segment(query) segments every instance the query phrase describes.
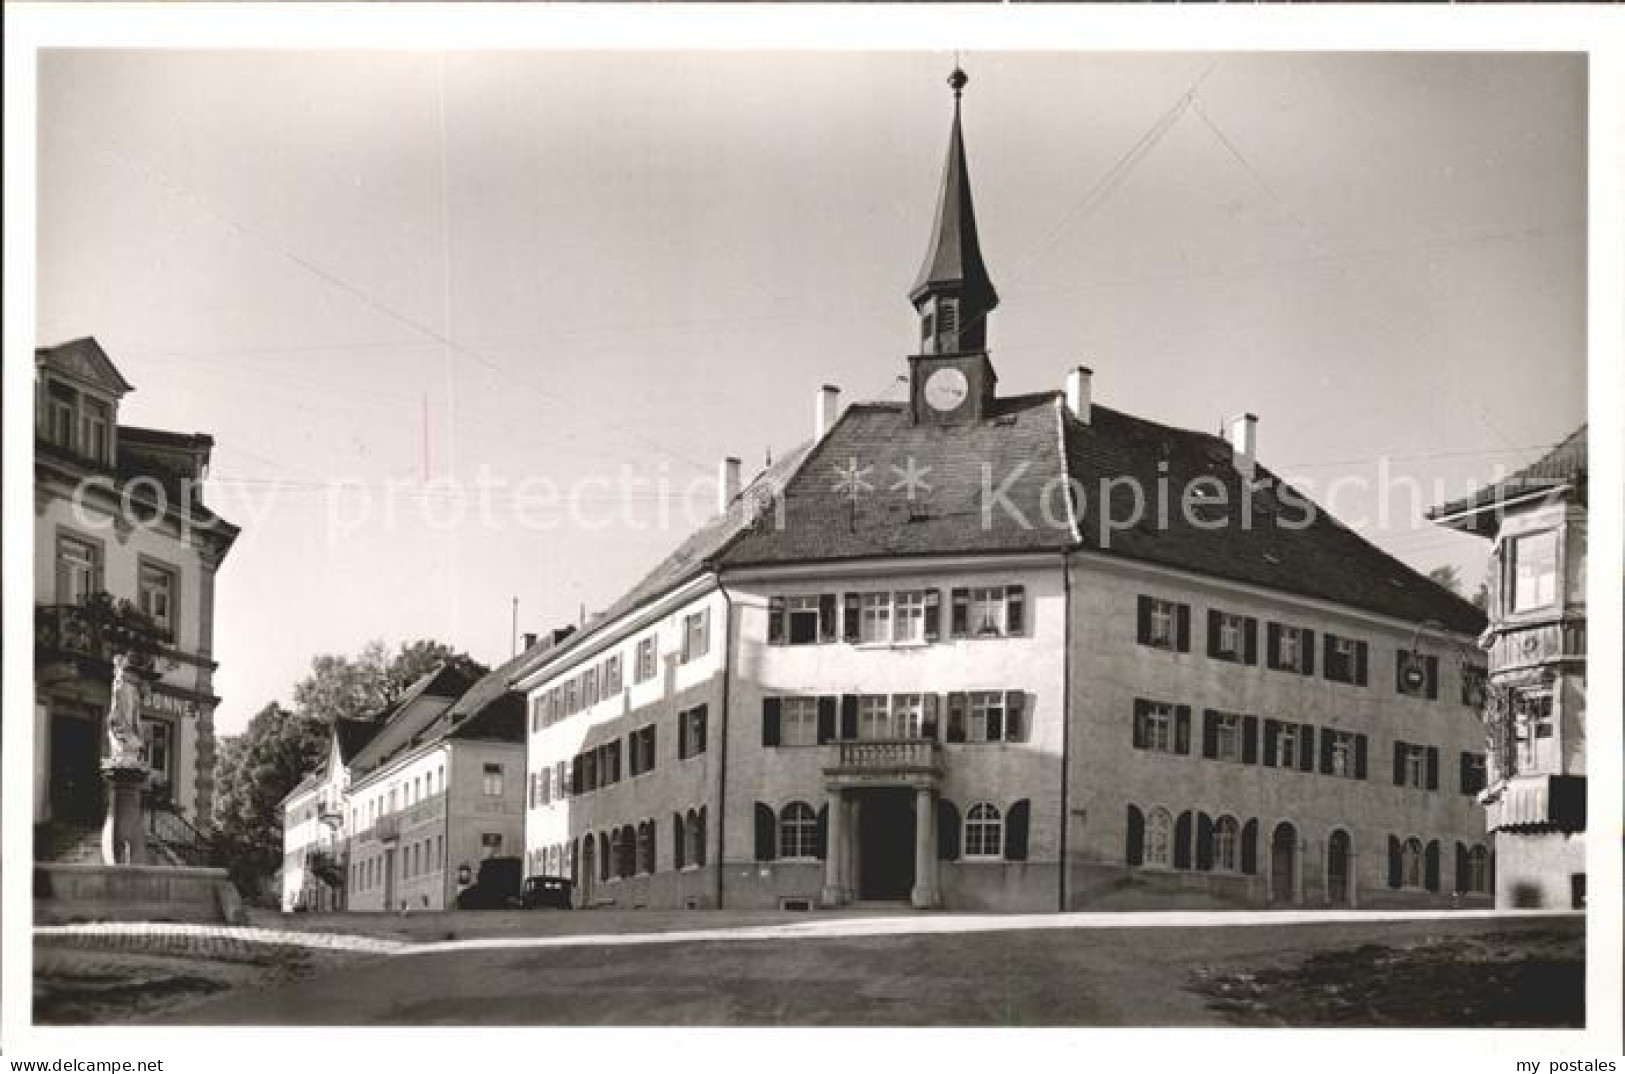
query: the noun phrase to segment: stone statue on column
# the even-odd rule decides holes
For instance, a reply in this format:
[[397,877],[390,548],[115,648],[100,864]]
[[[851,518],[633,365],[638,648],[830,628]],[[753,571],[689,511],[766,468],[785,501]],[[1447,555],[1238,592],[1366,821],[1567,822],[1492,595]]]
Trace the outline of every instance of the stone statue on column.
[[145,864],[148,860],[145,828],[143,822],[141,797],[150,776],[144,757],[138,722],[140,692],[128,654],[121,653],[114,656],[107,725],[109,744],[108,756],[101,766],[106,788],[107,815],[103,826],[101,847],[104,865]]
[[142,754],[143,747],[138,722],[140,693],[128,655],[121,653],[114,656],[110,705],[107,718],[109,749],[106,766],[121,768],[146,767]]

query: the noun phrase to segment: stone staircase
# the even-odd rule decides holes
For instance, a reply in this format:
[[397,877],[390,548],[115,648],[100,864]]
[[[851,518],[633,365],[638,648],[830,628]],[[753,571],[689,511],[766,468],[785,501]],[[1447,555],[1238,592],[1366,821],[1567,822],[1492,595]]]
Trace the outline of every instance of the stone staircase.
[[93,824],[50,821],[35,825],[34,840],[34,860],[38,862],[72,864],[102,864],[101,826]]

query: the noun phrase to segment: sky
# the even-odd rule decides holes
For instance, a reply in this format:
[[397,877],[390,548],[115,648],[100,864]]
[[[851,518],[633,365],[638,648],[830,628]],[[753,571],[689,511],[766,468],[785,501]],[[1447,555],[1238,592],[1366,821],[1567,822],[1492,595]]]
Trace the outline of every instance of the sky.
[[[845,401],[896,397],[916,327],[906,296],[924,251],[952,112],[942,53],[230,52],[59,50],[39,57],[38,343],[95,335],[133,385],[121,421],[214,435],[209,504],[244,530],[219,575],[216,600],[217,728],[232,734],[269,700],[287,701],[314,654],[434,636],[493,664],[509,656],[515,598],[521,631],[542,631],[609,604],[703,517],[719,459],[739,455],[748,473],[808,437],[818,386],[839,384]],[[1453,563],[1476,589],[1487,548],[1425,522],[1420,510],[1530,460],[1585,420],[1586,64],[1565,54],[965,53],[964,131],[985,260],[1002,299],[988,333],[1002,392],[1057,389],[1072,365],[1092,366],[1096,402],[1170,424],[1209,430],[1243,410],[1258,415],[1261,461],[1314,492],[1388,471],[1421,486],[1385,501],[1346,483],[1329,507],[1370,539],[1422,571]]]

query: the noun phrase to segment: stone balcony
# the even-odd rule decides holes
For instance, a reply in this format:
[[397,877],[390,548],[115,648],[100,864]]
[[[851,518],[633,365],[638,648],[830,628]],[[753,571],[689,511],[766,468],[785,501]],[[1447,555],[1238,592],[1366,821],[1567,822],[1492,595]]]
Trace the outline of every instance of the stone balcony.
[[937,789],[943,774],[943,752],[941,744],[929,738],[846,741],[827,744],[822,747],[822,768],[825,784],[831,790],[868,786],[903,786],[917,788]]

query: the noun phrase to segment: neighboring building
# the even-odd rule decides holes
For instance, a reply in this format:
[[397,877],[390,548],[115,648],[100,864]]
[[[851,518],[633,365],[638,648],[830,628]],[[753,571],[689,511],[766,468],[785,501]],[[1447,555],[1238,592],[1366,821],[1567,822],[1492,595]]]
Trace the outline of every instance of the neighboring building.
[[1499,862],[1497,904],[1504,907],[1585,906],[1586,750],[1586,572],[1588,476],[1588,427],[1582,426],[1545,456],[1511,477],[1429,512],[1439,524],[1494,541],[1489,570],[1489,627],[1480,642],[1489,655],[1489,686],[1484,716],[1490,749],[1486,786],[1481,795]]
[[[1393,905],[1485,900],[1491,868],[1475,794],[1483,747],[1471,694],[1482,613],[1318,511],[1257,461],[1255,418],[1237,419],[1229,439],[1164,426],[1093,404],[1089,371],[1073,370],[1063,391],[1001,396],[986,344],[987,318],[999,302],[979,250],[958,106],[964,76],[957,70],[949,152],[926,262],[909,296],[920,317],[920,352],[909,358],[909,401],[839,406],[835,388],[819,392],[813,436],[742,488],[737,460],[724,461],[718,515],[579,635],[524,662],[514,680],[530,703],[526,840],[531,870],[574,876],[581,905],[777,907],[888,899],[958,909],[1265,905]],[[1132,478],[1146,497],[1193,488],[1194,512],[1102,531],[1099,493],[1123,520]]]
[[144,665],[140,725],[151,775],[148,801],[165,805],[192,824],[206,823],[212,811],[215,713],[213,640],[215,575],[240,531],[205,507],[198,496],[214,444],[209,436],[138,428],[118,423],[123,397],[133,390],[93,338],[36,350],[35,548],[36,660],[34,779],[34,817],[60,847],[100,825],[104,816],[102,775],[112,656],[132,651]]
[[448,666],[430,672],[408,687],[387,711],[368,721],[342,720],[335,730],[327,760],[283,801],[283,909],[372,911],[441,910],[454,906],[461,868],[476,877],[481,858],[520,855],[523,841],[524,700],[505,686],[516,665],[511,662],[474,681]]

